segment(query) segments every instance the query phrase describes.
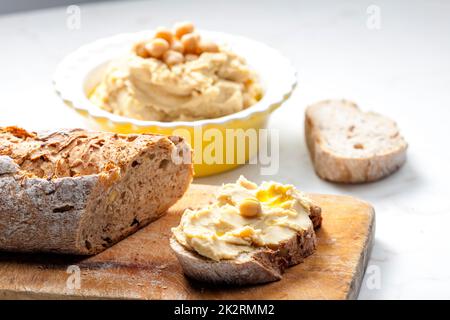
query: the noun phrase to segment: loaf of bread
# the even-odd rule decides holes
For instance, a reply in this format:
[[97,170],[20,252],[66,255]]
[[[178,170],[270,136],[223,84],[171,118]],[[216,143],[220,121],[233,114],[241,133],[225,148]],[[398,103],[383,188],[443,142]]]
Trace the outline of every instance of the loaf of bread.
[[193,170],[190,161],[192,151],[182,138],[147,134],[139,135],[135,134],[125,135],[88,131],[77,129],[43,133],[28,132],[15,126],[0,129],[0,250],[30,252],[50,252],[85,255],[96,254],[158,218],[184,194],[192,179]]
[[335,182],[348,183],[358,183],[374,181],[382,178],[392,173],[402,166],[406,159],[407,144],[401,135],[395,122],[381,115],[371,112],[362,112],[355,103],[344,100],[326,100],[307,107],[305,118],[305,135],[308,148],[317,174],[323,179]]

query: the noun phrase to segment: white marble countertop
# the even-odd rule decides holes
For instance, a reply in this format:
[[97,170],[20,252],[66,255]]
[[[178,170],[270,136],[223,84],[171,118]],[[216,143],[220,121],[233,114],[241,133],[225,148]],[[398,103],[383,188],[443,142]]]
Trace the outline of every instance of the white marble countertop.
[[[240,34],[268,43],[290,58],[299,72],[299,85],[290,100],[272,116],[270,127],[280,129],[281,142],[280,171],[272,179],[294,184],[303,190],[324,193],[350,194],[371,202],[377,210],[377,225],[375,245],[360,295],[361,299],[384,298],[450,298],[450,241],[447,236],[450,219],[450,155],[448,139],[450,135],[450,50],[450,3],[433,1],[353,1],[349,2],[323,1],[306,2],[292,1],[179,1],[118,2],[81,5],[81,29],[68,30],[66,8],[62,8],[0,16],[0,64],[1,84],[0,125],[18,125],[33,129],[85,126],[83,119],[62,104],[53,92],[51,78],[57,64],[64,56],[86,42],[120,32],[135,31],[189,19],[202,28]],[[398,172],[380,182],[355,186],[336,185],[322,181],[314,174],[303,138],[303,113],[306,105],[321,99],[342,97],[354,100],[363,108],[378,111],[396,119],[409,144],[407,164]],[[241,173],[256,181],[262,181],[257,165],[246,165],[234,171],[217,176],[197,180],[202,183],[218,184],[236,179]],[[381,13],[380,29],[367,28],[368,8],[374,2]]]

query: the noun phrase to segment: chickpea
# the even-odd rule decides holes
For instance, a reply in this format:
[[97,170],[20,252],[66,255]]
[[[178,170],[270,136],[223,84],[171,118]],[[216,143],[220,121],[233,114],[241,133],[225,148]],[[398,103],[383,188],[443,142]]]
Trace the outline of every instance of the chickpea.
[[155,58],[159,58],[163,56],[163,55],[169,48],[169,43],[165,40],[161,38],[155,38],[149,43],[145,45],[145,48],[150,56]]
[[171,50],[178,51],[176,52],[184,53],[184,47],[180,40],[174,40],[171,45]]
[[262,211],[261,204],[257,199],[253,198],[249,198],[242,200],[239,204],[239,210],[241,215],[248,218],[252,218],[258,216]]
[[158,27],[156,30],[155,36],[153,37],[166,40],[170,45],[174,39],[174,36],[172,32],[168,28],[162,27]]
[[200,40],[200,36],[197,34],[193,33],[189,33],[182,36],[181,41],[184,47],[185,53],[196,53],[197,51],[198,44]]
[[149,58],[149,54],[145,47],[143,43],[140,43],[135,45],[134,50],[137,55],[143,58]]
[[203,40],[198,43],[198,49],[200,53],[207,52],[219,52],[219,48],[217,44],[211,41],[207,41]]
[[166,51],[163,57],[163,60],[166,64],[170,66],[181,63],[184,61],[184,55],[179,52],[171,50],[167,50],[169,51]]
[[194,30],[194,25],[190,22],[182,22],[175,24],[174,30],[175,34],[175,36],[179,39],[181,39],[183,35],[190,33],[192,33]]

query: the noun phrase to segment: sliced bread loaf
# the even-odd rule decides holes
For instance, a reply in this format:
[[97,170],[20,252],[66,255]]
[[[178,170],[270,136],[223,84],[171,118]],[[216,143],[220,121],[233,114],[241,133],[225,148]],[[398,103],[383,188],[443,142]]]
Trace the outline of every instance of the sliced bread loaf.
[[309,216],[312,222],[311,227],[306,230],[300,231],[294,236],[287,241],[280,243],[278,247],[274,248],[263,247],[250,253],[241,253],[236,259],[215,261],[207,258],[193,251],[187,249],[182,245],[173,236],[169,242],[182,267],[185,274],[189,277],[200,281],[219,284],[238,285],[248,285],[265,283],[280,280],[285,269],[288,267],[301,263],[305,258],[314,253],[317,243],[315,232],[314,230],[321,226],[322,219],[320,207],[315,206],[311,206]]
[[378,180],[392,173],[402,166],[406,159],[407,144],[401,135],[395,122],[381,115],[370,112],[362,112],[355,103],[344,100],[326,100],[310,106],[306,109],[305,122],[305,135],[307,144],[316,173],[323,179],[336,182],[349,183],[360,183]]
[[182,138],[147,134],[141,135],[125,135],[87,131],[79,129],[37,134],[13,126],[0,129],[0,250],[33,252],[40,251],[88,255],[97,253],[158,218],[184,194],[192,179],[192,165],[173,156],[184,156],[190,160],[191,150]]

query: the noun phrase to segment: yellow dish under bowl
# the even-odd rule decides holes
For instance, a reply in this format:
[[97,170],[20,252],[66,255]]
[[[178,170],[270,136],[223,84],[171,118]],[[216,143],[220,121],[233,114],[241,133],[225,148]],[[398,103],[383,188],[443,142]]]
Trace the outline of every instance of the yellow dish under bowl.
[[179,121],[175,122],[141,121],[112,114],[96,106],[89,101],[88,96],[101,80],[108,64],[113,59],[119,57],[127,52],[133,43],[143,38],[148,38],[154,33],[146,31],[127,34],[121,34],[111,37],[95,41],[80,48],[65,58],[58,67],[54,77],[55,89],[65,104],[73,108],[87,119],[90,127],[110,132],[125,133],[152,133],[183,136],[191,145],[194,151],[194,168],[196,177],[208,176],[229,170],[243,164],[256,155],[258,148],[258,133],[253,145],[245,142],[240,144],[234,135],[231,139],[231,134],[238,133],[242,134],[256,132],[267,127],[269,116],[276,109],[290,96],[296,84],[296,73],[288,60],[277,51],[262,43],[242,37],[215,32],[201,31],[202,35],[219,43],[227,45],[230,49],[243,56],[258,75],[264,90],[264,95],[258,103],[240,112],[215,119],[210,119],[188,122]]

